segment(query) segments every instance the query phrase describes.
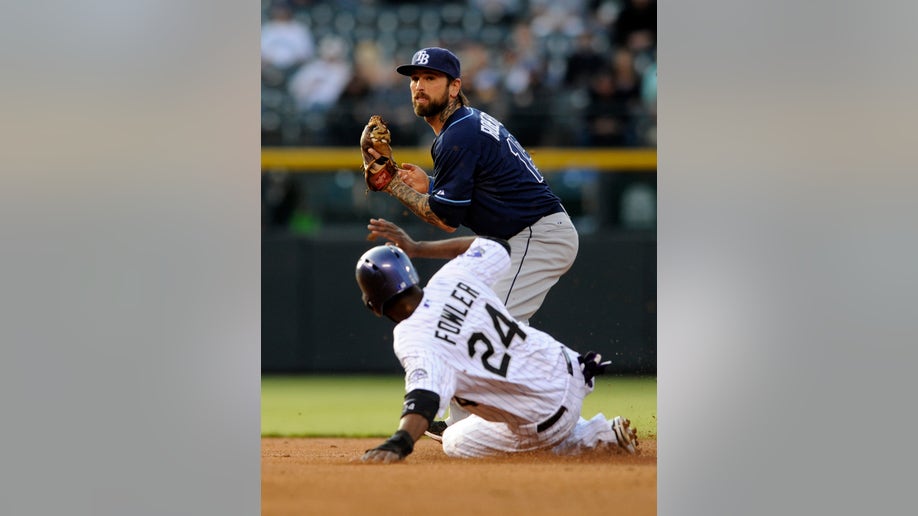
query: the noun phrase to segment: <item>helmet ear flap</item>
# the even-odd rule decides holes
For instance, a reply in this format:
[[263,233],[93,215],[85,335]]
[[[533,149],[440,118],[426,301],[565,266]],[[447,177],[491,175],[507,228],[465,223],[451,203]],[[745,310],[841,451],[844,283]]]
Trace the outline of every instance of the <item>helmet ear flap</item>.
[[366,297],[365,293],[362,297],[365,306],[372,311],[376,312],[376,311],[372,305],[372,302]]

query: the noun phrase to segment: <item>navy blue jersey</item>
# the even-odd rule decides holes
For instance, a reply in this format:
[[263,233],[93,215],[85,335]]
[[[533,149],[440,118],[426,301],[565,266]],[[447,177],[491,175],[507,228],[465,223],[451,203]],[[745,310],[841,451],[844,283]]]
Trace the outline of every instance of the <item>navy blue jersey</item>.
[[552,191],[526,151],[501,123],[486,113],[470,107],[462,107],[450,116],[432,146],[431,152],[434,164],[434,176],[430,190],[429,204],[433,212],[450,226],[465,225],[477,234],[508,239],[546,215],[562,211],[561,201]]

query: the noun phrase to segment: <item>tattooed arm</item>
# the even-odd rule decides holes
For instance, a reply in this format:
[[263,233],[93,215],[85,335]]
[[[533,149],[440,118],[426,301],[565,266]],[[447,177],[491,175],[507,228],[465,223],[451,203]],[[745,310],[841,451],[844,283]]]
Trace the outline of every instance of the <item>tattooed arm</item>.
[[457,228],[448,225],[433,212],[430,207],[428,202],[429,194],[421,194],[396,177],[389,184],[385,190],[392,196],[396,198],[416,215],[423,220],[449,233],[455,232]]

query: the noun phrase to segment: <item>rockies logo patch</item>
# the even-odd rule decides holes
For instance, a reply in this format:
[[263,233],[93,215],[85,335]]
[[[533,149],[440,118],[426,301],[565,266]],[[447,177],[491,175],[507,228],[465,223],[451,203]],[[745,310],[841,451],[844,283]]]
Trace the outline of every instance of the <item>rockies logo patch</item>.
[[408,382],[411,383],[418,382],[428,377],[427,371],[423,369],[415,369],[409,373],[408,378]]

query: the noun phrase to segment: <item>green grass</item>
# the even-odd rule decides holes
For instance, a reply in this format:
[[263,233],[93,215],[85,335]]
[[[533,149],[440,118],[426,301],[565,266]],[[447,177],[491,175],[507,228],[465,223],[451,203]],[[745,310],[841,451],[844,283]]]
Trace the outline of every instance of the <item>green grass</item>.
[[[262,376],[261,405],[261,431],[263,436],[310,436],[386,437],[397,428],[404,393],[404,380],[402,376],[316,375],[286,376],[267,376]],[[595,391],[586,398],[582,413],[588,419],[600,411],[608,418],[618,415],[627,416],[637,428],[639,437],[655,437],[657,424],[656,377],[613,377],[598,377]]]

